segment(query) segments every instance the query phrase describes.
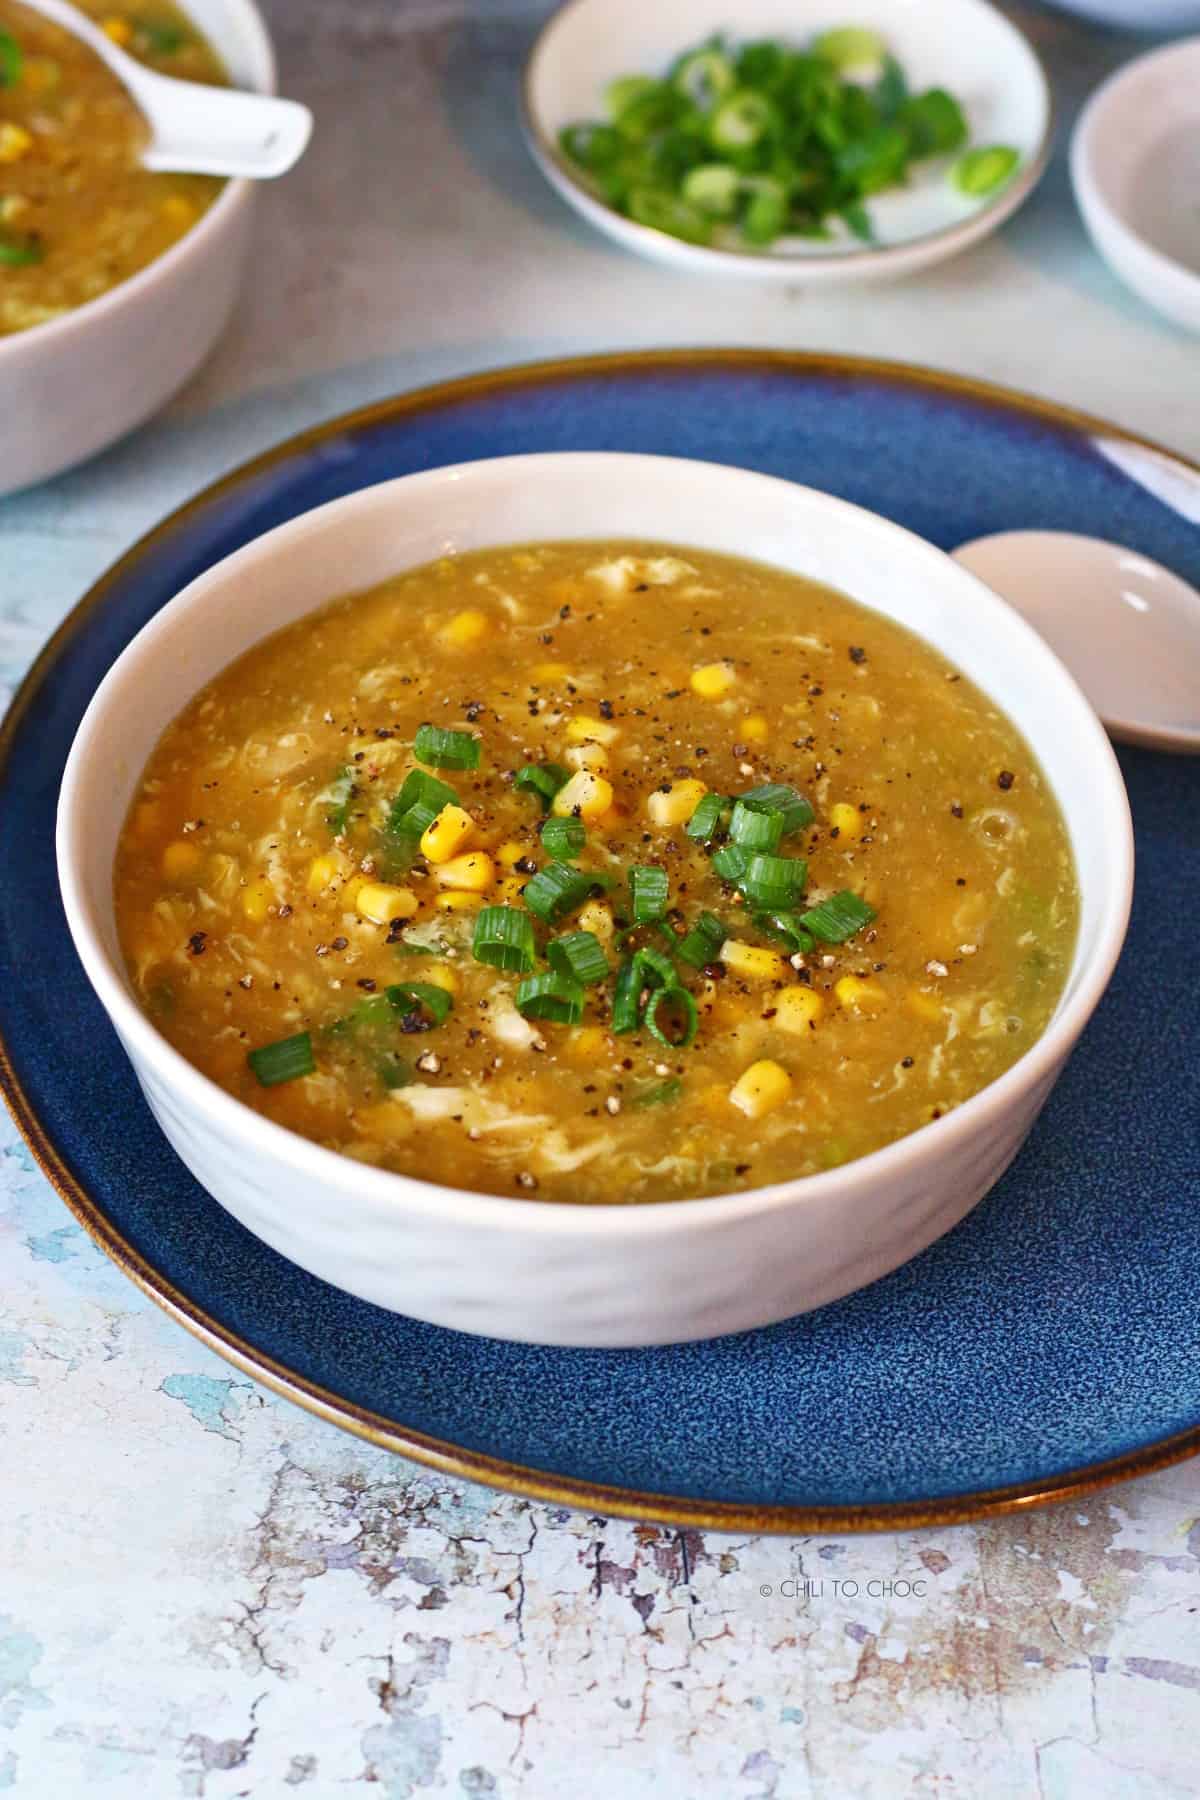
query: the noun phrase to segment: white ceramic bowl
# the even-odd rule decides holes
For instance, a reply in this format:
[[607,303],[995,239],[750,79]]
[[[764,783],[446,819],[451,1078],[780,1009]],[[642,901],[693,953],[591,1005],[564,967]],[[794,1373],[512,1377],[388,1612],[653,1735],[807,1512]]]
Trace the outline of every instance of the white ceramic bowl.
[[1045,169],[1052,135],[1052,104],[1046,75],[1026,38],[986,0],[863,0],[849,11],[852,22],[879,32],[907,71],[914,91],[939,84],[951,90],[965,106],[973,144],[1009,143],[1021,152],[1021,165],[1011,181],[985,203],[962,196],[946,179],[952,157],[917,164],[908,187],[876,196],[868,204],[879,242],[866,247],[848,233],[831,243],[789,237],[766,251],[730,251],[689,244],[627,219],[596,198],[558,149],[559,132],[572,122],[603,117],[602,97],[609,80],[626,73],[661,73],[681,51],[720,31],[739,42],[769,36],[800,46],[821,30],[846,22],[846,14],[825,0],[569,0],[539,35],[526,67],[522,100],[526,139],[543,172],[574,209],[623,246],[656,260],[694,271],[738,275],[761,281],[810,282],[868,280],[903,275],[952,256],[993,231],[1029,196]]
[[[1125,932],[1133,867],[1126,794],[1109,744],[1091,708],[1057,659],[1016,613],[932,546],[881,518],[809,489],[733,468],[657,457],[585,453],[503,458],[407,476],[324,506],[266,535],[195,580],[136,637],[101,684],[80,727],[63,779],[58,822],[59,871],[67,918],[87,974],[116,1028],[163,1130],[196,1177],[239,1220],[283,1255],[361,1298],[443,1325],[508,1339],[619,1347],[708,1337],[768,1323],[836,1298],[891,1270],[954,1225],[998,1178],[1019,1148],[1108,980]],[[830,1172],[738,1195],[659,1204],[574,1207],[458,1191],[377,1170],[322,1149],[267,1120],[214,1085],[164,1041],[134,999],[117,944],[112,893],[113,852],[127,807],[159,734],[200,687],[251,644],[332,598],[449,552],[511,542],[605,536],[666,540],[754,556],[830,583],[917,630],[995,697],[1029,738],[1065,809],[1082,887],[1082,925],[1068,983],[1049,1030],[1009,1072],[955,1111],[889,1148]]]
[[1200,61],[1200,38],[1193,38],[1154,51],[1117,71],[1089,100],[1072,138],[1071,171],[1077,200],[1092,240],[1113,271],[1148,303],[1180,326],[1200,332]]
[[[19,429],[0,428],[0,496],[56,474],[116,441],[159,409],[205,359],[226,322],[239,288],[250,236],[254,184],[239,179],[229,183],[206,214],[181,240],[139,273],[94,300],[46,324],[0,338],[0,421],[17,422]],[[266,93],[275,91],[275,59],[263,20],[253,0],[184,0],[188,14],[209,37],[237,85]]]
[[1193,30],[1200,27],[1200,0],[1050,0],[1059,9],[1073,13],[1103,25],[1138,31],[1168,31]]

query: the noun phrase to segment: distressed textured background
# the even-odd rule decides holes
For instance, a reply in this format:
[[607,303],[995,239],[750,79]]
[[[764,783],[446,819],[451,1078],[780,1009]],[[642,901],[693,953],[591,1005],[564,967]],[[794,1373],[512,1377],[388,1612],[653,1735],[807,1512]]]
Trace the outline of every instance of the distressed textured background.
[[[971,1528],[841,1541],[735,1540],[590,1518],[435,1479],[318,1424],[236,1376],[141,1299],[67,1218],[5,1120],[0,1122],[0,1784],[23,1799],[331,1796],[370,1782],[389,1800],[425,1795],[582,1800],[872,1800],[899,1795],[1167,1800],[1200,1793],[1200,1469],[1194,1464],[1071,1507]],[[1196,345],[1142,311],[1091,256],[1072,210],[1061,153],[1040,193],[1000,238],[902,288],[813,295],[685,281],[622,256],[568,215],[527,162],[514,124],[513,82],[543,6],[512,0],[272,0],[286,88],[316,107],[319,137],[301,172],[263,196],[260,262],[239,317],[218,354],[162,421],[74,476],[0,505],[0,706],[50,628],[118,551],[202,483],[295,428],[409,384],[528,356],[667,342],[769,343],[903,356],[1011,382],[1096,410],[1200,456]],[[1040,39],[1069,121],[1079,95],[1137,45],[1025,5],[1011,9]]]

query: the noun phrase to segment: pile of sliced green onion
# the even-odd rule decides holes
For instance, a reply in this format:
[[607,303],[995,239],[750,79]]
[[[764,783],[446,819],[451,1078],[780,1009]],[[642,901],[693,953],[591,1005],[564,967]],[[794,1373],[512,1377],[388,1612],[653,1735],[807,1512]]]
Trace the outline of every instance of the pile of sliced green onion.
[[[903,69],[876,34],[854,26],[824,32],[802,51],[771,39],[734,46],[719,36],[680,55],[661,79],[637,74],[618,78],[605,91],[607,119],[573,123],[560,132],[560,149],[604,201],[628,218],[688,242],[734,248],[766,248],[785,235],[830,239],[837,220],[862,241],[874,240],[867,199],[906,183],[912,163],[964,151],[969,133],[961,104],[942,87],[912,94]],[[967,149],[950,171],[955,186],[968,197],[986,197],[1007,183],[1018,165],[1020,153],[1006,145]]]

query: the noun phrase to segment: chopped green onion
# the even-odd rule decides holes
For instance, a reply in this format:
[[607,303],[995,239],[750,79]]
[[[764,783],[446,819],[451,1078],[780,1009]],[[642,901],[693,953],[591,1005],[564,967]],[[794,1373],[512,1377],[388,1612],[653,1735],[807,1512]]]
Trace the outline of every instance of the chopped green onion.
[[636,222],[688,242],[706,244],[711,240],[712,224],[708,217],[698,209],[669,193],[657,189],[637,188],[630,192],[628,203],[629,216]]
[[741,184],[744,201],[740,216],[741,232],[747,242],[757,245],[769,245],[784,232],[788,214],[788,195],[784,184],[770,175],[746,176]]
[[643,986],[642,966],[637,955],[631,955],[623,960],[618,970],[612,1006],[611,1027],[614,1034],[619,1035],[626,1034],[636,1029],[639,1019],[641,990]]
[[525,886],[522,896],[525,906],[546,924],[556,924],[577,910],[587,897],[596,879],[592,873],[581,871],[560,862],[552,862],[535,874]]
[[503,904],[484,907],[478,915],[474,931],[472,950],[474,958],[481,963],[511,972],[528,973],[534,969],[536,950],[533,927],[527,912]]
[[754,788],[738,797],[740,805],[755,811],[781,815],[783,822],[782,836],[788,836],[808,825],[814,818],[814,810],[807,799],[790,786],[772,783]]
[[21,78],[24,60],[21,48],[16,39],[6,31],[0,30],[0,89],[16,86]]
[[759,810],[739,799],[733,809],[729,830],[732,842],[747,852],[775,851],[784,836],[784,814],[778,810]]
[[[418,1029],[426,1029],[443,1024],[452,1009],[453,1003],[452,997],[447,990],[432,983],[415,982],[389,985],[385,991],[385,997],[396,1012],[400,1013],[405,1021],[414,1017],[419,1021]],[[423,1014],[429,1014],[430,1024],[423,1022]]]
[[721,104],[713,117],[710,129],[710,140],[717,149],[725,151],[745,151],[757,145],[775,121],[774,109],[767,98],[753,90],[743,89],[734,93]]
[[886,45],[878,34],[866,28],[848,26],[825,31],[812,42],[812,53],[831,63],[838,69],[857,68],[878,64],[885,55]]
[[579,931],[549,941],[546,946],[546,959],[554,972],[587,987],[606,980],[610,972],[608,960],[603,948],[596,936],[588,931]]
[[316,1066],[310,1033],[306,1031],[271,1043],[248,1053],[247,1061],[261,1086],[268,1087],[279,1085],[315,1072]]
[[728,935],[726,928],[719,918],[710,912],[702,912],[676,947],[676,955],[691,966],[701,968],[717,958]]
[[802,897],[807,878],[807,862],[800,858],[788,858],[767,854],[754,854],[750,858],[740,886],[747,899],[754,905],[768,910],[787,909]]
[[874,91],[875,103],[884,120],[889,122],[898,114],[909,98],[909,86],[902,67],[894,56],[888,55],[884,57],[882,73]]
[[734,87],[736,78],[733,67],[728,58],[715,48],[706,48],[684,56],[674,70],[673,78],[676,89],[701,111],[708,111]]
[[391,943],[391,947],[396,955],[403,957],[447,957],[448,951],[444,945],[437,943],[411,942],[399,939]]
[[[690,1047],[697,1035],[699,1022],[697,1005],[691,993],[681,986],[662,987],[654,991],[647,1002],[643,1018],[644,1025],[654,1039],[668,1048],[675,1049]],[[664,1016],[660,1022],[660,1010]]]
[[669,894],[669,880],[665,870],[656,866],[635,866],[630,869],[628,878],[632,899],[634,924],[652,924],[663,918],[666,912]]
[[726,845],[714,853],[712,860],[712,868],[723,881],[737,884],[745,874],[749,859],[748,853],[736,845]]
[[754,916],[754,924],[761,931],[785,943],[793,954],[806,954],[813,949],[813,937],[801,924],[799,915],[791,911],[758,912]]
[[1020,161],[1020,153],[1013,147],[997,145],[971,149],[960,159],[951,172],[951,178],[960,191],[971,197],[984,197],[998,190],[1010,180]]
[[576,1024],[582,1019],[585,1002],[584,991],[575,981],[555,972],[529,975],[519,983],[516,995],[516,1007],[524,1017],[542,1019],[565,1024]]
[[395,1051],[387,1051],[376,1060],[375,1065],[376,1072],[383,1087],[391,1092],[410,1085],[415,1078],[411,1065]]
[[44,259],[44,243],[36,233],[17,235],[0,231],[0,267],[14,268],[37,265]]
[[679,977],[671,958],[647,945],[635,953],[635,960],[639,965],[644,986],[671,988],[679,985]]
[[653,78],[642,75],[631,75],[614,79],[605,90],[605,107],[611,119],[617,120],[637,101],[658,87],[658,83]]
[[408,838],[419,837],[445,805],[457,803],[458,797],[455,790],[426,771],[418,769],[410,772],[390,807],[386,828],[388,833]]
[[551,857],[561,861],[568,861],[578,856],[586,844],[587,838],[586,826],[577,817],[552,817],[547,820],[541,831],[541,841],[544,848]]
[[690,170],[684,178],[681,191],[684,202],[715,218],[728,218],[734,215],[742,185],[742,178],[737,170],[725,164],[706,163]]
[[821,942],[843,943],[876,918],[876,910],[851,891],[844,890],[827,898],[800,916],[800,924]]
[[860,203],[853,203],[842,208],[840,215],[854,236],[867,244],[875,243],[875,233],[869,213]]
[[525,764],[516,774],[513,780],[514,791],[533,793],[540,801],[544,812],[548,810],[560,788],[565,785],[569,777],[569,771],[556,764],[551,763],[543,765]]
[[326,822],[329,829],[336,837],[342,835],[347,828],[350,806],[354,793],[354,771],[349,767],[343,767],[320,796],[327,803]]
[[479,739],[469,733],[423,723],[418,729],[414,743],[414,753],[420,762],[435,767],[474,771],[480,765],[481,751]]
[[156,23],[140,20],[137,25],[137,35],[145,44],[150,53],[156,55],[170,55],[179,51],[188,41],[187,35],[181,28],[170,22]]
[[708,793],[702,798],[685,827],[686,835],[698,842],[709,843],[721,827],[723,818],[731,804],[727,797],[714,793]]
[[960,104],[945,89],[935,88],[910,99],[900,109],[897,123],[907,132],[912,158],[917,159],[956,151],[967,141],[968,127]]
[[661,1083],[634,1094],[628,1102],[632,1108],[643,1109],[676,1102],[681,1096],[683,1084],[679,1078],[673,1077]]

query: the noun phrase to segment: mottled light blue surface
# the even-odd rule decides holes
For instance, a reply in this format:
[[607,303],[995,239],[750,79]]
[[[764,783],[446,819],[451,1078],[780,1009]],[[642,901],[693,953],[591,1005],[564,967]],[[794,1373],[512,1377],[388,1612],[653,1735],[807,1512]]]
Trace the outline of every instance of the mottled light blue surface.
[[[955,1233],[897,1274],[840,1304],[777,1328],[702,1346],[614,1353],[521,1349],[416,1325],[339,1295],[262,1248],[200,1191],[165,1145],[75,963],[55,896],[51,833],[57,783],[71,734],[98,676],[139,626],[191,575],[268,526],[363,484],[439,463],[517,450],[617,447],[711,457],[802,479],[886,513],[943,545],[1021,524],[1115,536],[1200,583],[1200,531],[1099,456],[1085,438],[1018,412],[864,376],[836,380],[758,364],[753,370],[584,374],[443,405],[337,438],[233,489],[139,561],[53,663],[0,778],[0,1024],[23,1082],[74,1172],[132,1244],[218,1323],[304,1376],[407,1427],[520,1464],[625,1488],[762,1504],[847,1504],[920,1499],[1047,1477],[1200,1424],[1200,1215],[1195,1122],[1200,1115],[1194,894],[1200,890],[1200,764],[1132,752],[1123,758],[1137,830],[1139,881],[1131,936],[1113,986],[1025,1152],[999,1187]],[[226,1431],[227,1383],[191,1377],[173,1393],[208,1431]],[[71,1254],[69,1235],[34,1254]]]

